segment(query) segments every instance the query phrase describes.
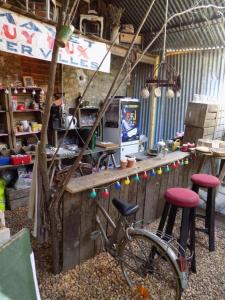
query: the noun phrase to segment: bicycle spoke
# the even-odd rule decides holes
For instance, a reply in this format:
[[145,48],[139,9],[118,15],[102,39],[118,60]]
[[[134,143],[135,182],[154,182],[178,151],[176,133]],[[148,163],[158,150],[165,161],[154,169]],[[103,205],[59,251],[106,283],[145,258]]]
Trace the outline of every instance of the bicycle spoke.
[[167,252],[154,241],[143,235],[133,235],[131,240],[124,241],[120,255],[122,269],[125,277],[129,285],[136,288],[141,286],[145,290],[150,292],[150,299],[161,299],[159,300],[168,299],[180,299],[181,290],[179,280],[180,280],[175,267],[169,258]]

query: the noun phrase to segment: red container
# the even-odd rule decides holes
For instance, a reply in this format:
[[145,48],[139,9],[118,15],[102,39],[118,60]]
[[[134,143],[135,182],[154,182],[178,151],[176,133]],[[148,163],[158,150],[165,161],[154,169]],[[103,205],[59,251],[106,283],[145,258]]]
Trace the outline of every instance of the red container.
[[30,164],[31,162],[31,155],[25,154],[27,155],[11,155],[11,164],[13,165],[17,165]]

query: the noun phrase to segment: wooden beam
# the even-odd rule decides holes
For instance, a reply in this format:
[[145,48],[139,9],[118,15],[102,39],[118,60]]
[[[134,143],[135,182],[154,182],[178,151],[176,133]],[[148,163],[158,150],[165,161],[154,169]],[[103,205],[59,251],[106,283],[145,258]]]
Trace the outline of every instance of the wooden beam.
[[[117,56],[124,57],[127,51],[127,48],[125,48],[121,46],[117,45],[119,46],[114,46],[114,47],[111,52],[113,55]],[[150,55],[145,55],[141,61],[142,62],[148,64],[154,65],[155,63],[156,57],[158,56]],[[141,53],[137,53],[138,58],[140,57]],[[107,44],[109,44],[108,42]]]

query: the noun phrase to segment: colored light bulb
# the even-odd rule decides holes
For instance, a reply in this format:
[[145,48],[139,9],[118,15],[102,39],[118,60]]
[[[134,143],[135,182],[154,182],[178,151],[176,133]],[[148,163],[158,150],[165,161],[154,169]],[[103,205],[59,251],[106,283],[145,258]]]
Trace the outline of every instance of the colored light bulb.
[[95,199],[97,195],[97,194],[95,190],[96,189],[92,189],[92,190],[89,195],[91,199]]
[[161,166],[157,171],[158,176],[159,175],[162,175],[163,173]]
[[5,90],[5,94],[9,94],[9,91],[7,87]]
[[184,165],[188,165],[189,164],[189,160],[187,159],[184,160]]
[[174,161],[171,165],[172,170],[173,169],[176,169],[177,167],[176,163]]
[[165,172],[170,172],[170,169],[168,164],[165,168]]
[[108,189],[104,189],[104,191],[102,192],[102,196],[105,200],[106,199],[109,197],[109,193]]
[[114,186],[115,186],[116,191],[117,190],[121,189],[121,185],[119,181],[117,181]]
[[147,172],[145,171],[142,175],[142,179],[145,180],[149,179],[148,178]]
[[14,94],[18,94],[18,91],[15,87],[14,92]]
[[126,184],[124,185],[129,185],[130,184],[130,180],[129,177],[127,177],[124,182]]
[[151,176],[156,176],[156,173],[154,169],[152,169],[150,175]]
[[180,165],[180,161],[178,161],[180,160],[176,161],[176,167],[179,167]]
[[183,159],[180,163],[181,166],[184,166],[184,161]]
[[22,91],[24,93],[26,93],[26,89],[24,87]]
[[32,95],[36,95],[36,91],[34,89],[32,92]]
[[133,179],[134,179],[135,182],[140,182],[140,178],[138,174],[136,174]]

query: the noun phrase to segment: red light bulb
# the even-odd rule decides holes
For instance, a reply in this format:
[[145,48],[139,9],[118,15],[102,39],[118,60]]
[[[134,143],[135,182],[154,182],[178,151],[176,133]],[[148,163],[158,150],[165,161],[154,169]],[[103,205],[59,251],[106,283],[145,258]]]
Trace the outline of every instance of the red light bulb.
[[147,172],[145,171],[142,175],[142,179],[145,180],[149,179],[148,178]]
[[108,189],[104,189],[103,193],[102,191],[102,196],[104,199],[108,199],[109,195],[109,193]]

